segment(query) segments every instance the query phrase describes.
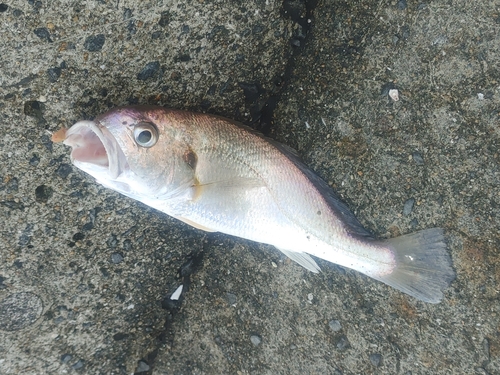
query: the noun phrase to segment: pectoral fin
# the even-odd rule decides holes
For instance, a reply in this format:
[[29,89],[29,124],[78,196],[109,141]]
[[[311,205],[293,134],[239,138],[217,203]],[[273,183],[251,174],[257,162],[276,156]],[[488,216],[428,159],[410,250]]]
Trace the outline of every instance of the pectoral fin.
[[236,197],[241,196],[250,189],[260,188],[265,186],[261,180],[253,178],[239,177],[235,177],[227,180],[204,182],[196,182],[191,188],[192,193],[191,195],[193,202],[204,196],[219,197],[222,199],[226,199],[231,196]]
[[297,252],[281,249],[277,248],[291,259],[310,271],[316,273],[317,273],[322,270],[320,268],[312,257],[306,253],[302,252]]

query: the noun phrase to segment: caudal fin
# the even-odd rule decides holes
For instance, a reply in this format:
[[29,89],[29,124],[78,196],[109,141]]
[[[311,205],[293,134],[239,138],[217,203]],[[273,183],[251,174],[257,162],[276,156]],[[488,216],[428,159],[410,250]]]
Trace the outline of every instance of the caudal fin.
[[392,273],[376,278],[379,280],[399,290],[425,302],[432,303],[439,303],[443,297],[443,292],[455,278],[455,272],[452,267],[451,258],[446,248],[443,232],[442,228],[433,228],[398,237],[384,241],[384,244],[392,249],[395,255],[396,267]]

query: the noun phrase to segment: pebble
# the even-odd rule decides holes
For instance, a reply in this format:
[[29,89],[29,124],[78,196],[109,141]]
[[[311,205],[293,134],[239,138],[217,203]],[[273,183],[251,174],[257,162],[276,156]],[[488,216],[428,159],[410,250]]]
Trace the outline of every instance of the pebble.
[[389,91],[396,88],[393,82],[386,82],[381,88],[380,92],[381,96],[387,96],[389,95]]
[[29,160],[29,164],[34,167],[35,167],[39,164],[40,160],[40,158],[37,154],[33,154],[32,158]]
[[231,293],[226,293],[226,298],[229,305],[232,306],[236,304],[237,302],[237,298],[235,294]]
[[130,239],[126,239],[125,241],[124,239],[123,245],[123,249],[126,251],[130,251],[132,248],[132,241]]
[[124,333],[120,333],[122,332],[118,333],[114,335],[113,334],[113,339],[116,341],[121,341],[129,337],[129,335]]
[[39,37],[39,38],[43,40],[47,40],[48,42],[52,42],[51,38],[50,37],[50,33],[48,29],[44,27],[42,28],[38,28],[34,30],[35,35]]
[[415,203],[415,199],[413,198],[409,198],[404,204],[403,211],[403,215],[406,216],[410,215],[413,209]]
[[388,94],[391,99],[395,101],[399,101],[399,91],[396,89],[390,89]]
[[75,364],[72,365],[72,368],[76,370],[80,369],[84,367],[84,362],[82,360],[78,360]]
[[39,318],[43,311],[43,302],[39,296],[30,292],[21,292],[12,294],[4,299],[0,303],[0,330],[11,331],[17,331],[32,325]]
[[116,235],[112,234],[108,240],[106,242],[107,246],[111,248],[116,248],[118,244],[118,240]]
[[167,26],[170,22],[170,13],[169,11],[165,11],[161,13],[160,20],[158,21],[158,25],[162,27],[163,27]]
[[382,364],[382,355],[378,353],[374,353],[369,356],[370,361],[373,366],[378,367]]
[[135,372],[137,373],[146,372],[150,370],[150,367],[145,361],[141,360],[138,363],[138,365]]
[[72,168],[69,164],[63,163],[58,168],[55,173],[60,177],[64,179],[66,179],[71,172],[72,172]]
[[261,342],[262,340],[260,336],[258,335],[251,335],[250,340],[255,346],[258,346]]
[[4,3],[1,3],[0,6],[0,13],[2,13],[6,11],[7,11],[8,7],[8,5]]
[[242,89],[246,100],[250,101],[250,102],[254,101],[258,99],[262,92],[257,85],[258,84],[252,83],[238,82],[239,87]]
[[92,35],[87,37],[84,43],[84,47],[87,51],[92,52],[96,52],[101,50],[104,45],[105,41],[105,37],[104,34],[99,34],[97,35]]
[[342,351],[348,348],[349,346],[349,342],[347,338],[348,337],[343,336],[337,341],[336,348]]
[[53,83],[57,81],[59,78],[61,74],[61,68],[59,67],[52,67],[54,68],[49,68],[47,71],[49,82]]
[[172,294],[170,298],[172,300],[179,300],[180,297],[182,293],[183,289],[183,285],[181,284]]
[[44,109],[44,105],[39,101],[26,101],[24,105],[24,114],[28,116],[38,118],[42,116],[42,113]]
[[115,264],[118,264],[122,262],[124,258],[120,253],[115,253],[111,254],[111,262]]
[[397,4],[398,9],[403,10],[405,10],[407,7],[407,1],[405,0],[399,0]]
[[35,200],[40,203],[45,203],[51,198],[53,194],[53,190],[51,187],[44,185],[39,185],[35,190]]
[[66,363],[70,361],[72,359],[72,355],[68,354],[63,354],[61,357],[61,361],[62,363]]
[[413,218],[410,222],[409,224],[412,229],[416,230],[416,229],[418,226],[418,220],[415,218]]
[[418,165],[422,165],[424,164],[424,160],[422,156],[419,152],[416,151],[412,153],[412,157],[416,164]]
[[153,61],[155,62],[150,62],[146,64],[146,65],[137,75],[137,79],[143,81],[153,77],[159,70],[160,68],[160,63],[157,61]]
[[340,321],[336,320],[332,320],[329,322],[329,326],[332,331],[337,332],[341,330],[342,328]]

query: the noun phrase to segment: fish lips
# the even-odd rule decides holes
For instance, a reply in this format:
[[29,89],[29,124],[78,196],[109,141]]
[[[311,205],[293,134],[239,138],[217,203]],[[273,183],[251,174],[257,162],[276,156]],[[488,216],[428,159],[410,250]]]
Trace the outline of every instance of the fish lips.
[[71,159],[74,165],[79,168],[95,177],[103,177],[105,173],[107,178],[116,179],[125,171],[129,168],[124,154],[115,138],[107,128],[98,122],[84,120],[76,123],[67,131],[65,139],[63,143],[72,148]]

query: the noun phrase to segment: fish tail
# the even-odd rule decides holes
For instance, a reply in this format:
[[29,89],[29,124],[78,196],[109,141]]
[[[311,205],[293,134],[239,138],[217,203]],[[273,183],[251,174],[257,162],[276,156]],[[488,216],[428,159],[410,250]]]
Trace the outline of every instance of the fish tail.
[[391,273],[375,278],[399,290],[425,302],[432,303],[439,303],[443,297],[443,292],[455,278],[455,272],[452,267],[451,258],[447,250],[442,228],[433,228],[383,241],[384,245],[392,250],[396,265]]

